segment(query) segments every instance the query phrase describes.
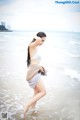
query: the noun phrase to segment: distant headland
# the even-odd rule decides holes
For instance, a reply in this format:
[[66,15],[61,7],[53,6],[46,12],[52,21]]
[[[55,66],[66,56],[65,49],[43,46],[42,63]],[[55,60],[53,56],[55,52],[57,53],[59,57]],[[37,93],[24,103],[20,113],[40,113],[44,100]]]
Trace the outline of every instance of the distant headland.
[[8,24],[6,29],[5,22],[1,22],[0,28],[0,32],[12,32],[11,28],[10,24],[9,26]]

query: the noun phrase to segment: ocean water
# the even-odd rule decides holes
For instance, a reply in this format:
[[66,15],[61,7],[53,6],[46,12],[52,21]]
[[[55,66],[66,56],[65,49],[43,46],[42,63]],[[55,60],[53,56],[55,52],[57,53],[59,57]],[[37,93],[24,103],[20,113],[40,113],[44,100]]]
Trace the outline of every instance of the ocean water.
[[[39,51],[41,55],[42,59],[41,63],[47,70],[47,76],[42,78],[45,85],[47,93],[47,95],[43,98],[38,101],[36,108],[40,111],[36,113],[32,113],[28,112],[27,115],[27,120],[76,120],[80,120],[80,33],[68,32],[46,32],[47,36],[47,38],[43,45],[39,47]],[[9,120],[23,120],[23,105],[24,105],[32,98],[33,94],[33,90],[29,87],[27,82],[26,79],[26,73],[27,69],[26,65],[27,47],[28,45],[31,41],[34,36],[35,36],[36,32],[1,32],[0,35],[0,119],[2,120],[3,118]],[[7,112],[7,116],[5,115]]]

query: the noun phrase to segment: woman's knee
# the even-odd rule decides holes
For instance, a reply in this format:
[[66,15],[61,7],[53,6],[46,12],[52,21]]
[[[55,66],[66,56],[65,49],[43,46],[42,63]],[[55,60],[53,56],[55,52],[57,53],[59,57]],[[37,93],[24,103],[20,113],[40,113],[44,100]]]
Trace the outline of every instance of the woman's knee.
[[44,97],[46,94],[46,90],[44,90],[42,91],[41,92]]

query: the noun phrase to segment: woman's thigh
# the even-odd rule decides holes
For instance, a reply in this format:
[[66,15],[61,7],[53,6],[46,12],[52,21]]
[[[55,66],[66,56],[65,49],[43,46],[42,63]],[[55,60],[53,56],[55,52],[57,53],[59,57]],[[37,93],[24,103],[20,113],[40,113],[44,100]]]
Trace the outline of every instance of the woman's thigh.
[[34,95],[35,95],[40,92],[39,91],[36,86],[34,89]]
[[43,91],[46,92],[45,86],[41,78],[36,85],[36,87],[35,87],[39,92]]

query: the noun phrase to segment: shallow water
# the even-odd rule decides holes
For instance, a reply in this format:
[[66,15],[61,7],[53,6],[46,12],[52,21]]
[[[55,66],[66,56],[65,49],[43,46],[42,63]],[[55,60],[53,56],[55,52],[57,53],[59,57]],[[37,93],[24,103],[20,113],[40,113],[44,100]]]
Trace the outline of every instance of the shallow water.
[[[62,32],[64,33],[58,32],[47,32],[47,36],[48,36],[46,41],[40,48],[40,53],[42,57],[42,64],[46,67],[47,71],[47,76],[42,78],[45,85],[47,91],[47,95],[45,97],[38,101],[37,105],[39,112],[35,113],[28,112],[27,115],[27,120],[43,120],[41,119],[48,120],[80,120],[80,68],[80,62],[79,64],[80,58],[80,43],[79,38],[80,40],[80,34],[78,33],[68,33]],[[33,95],[33,91],[32,90],[28,85],[25,78],[26,76],[26,52],[27,46],[32,38],[30,37],[33,36],[34,32],[13,32],[11,33],[0,33],[0,117],[2,120],[2,113],[7,113],[7,119],[10,120],[23,120],[23,105],[24,105],[30,100]]]

